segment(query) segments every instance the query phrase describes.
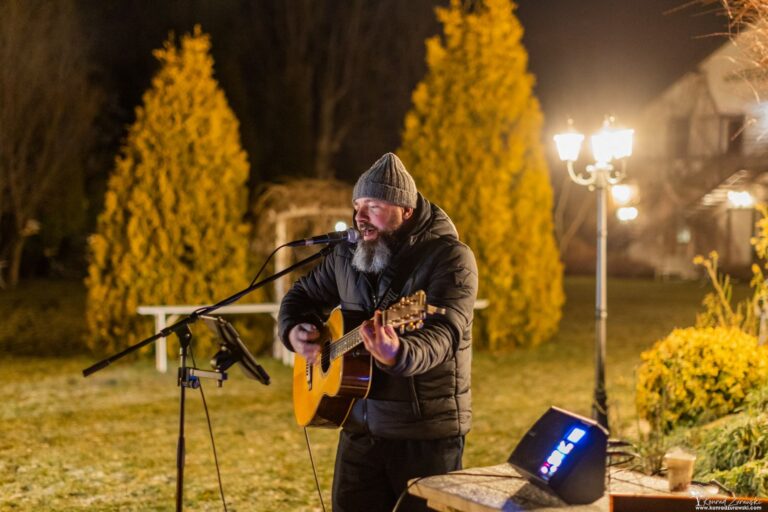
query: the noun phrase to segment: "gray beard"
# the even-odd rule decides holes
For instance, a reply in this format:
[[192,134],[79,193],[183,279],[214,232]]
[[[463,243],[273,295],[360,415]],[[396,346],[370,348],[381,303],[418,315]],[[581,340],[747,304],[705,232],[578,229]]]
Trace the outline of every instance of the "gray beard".
[[362,240],[357,244],[352,261],[352,267],[361,272],[379,274],[386,268],[390,261],[392,253],[388,243],[384,236],[379,236],[375,241],[366,241]]

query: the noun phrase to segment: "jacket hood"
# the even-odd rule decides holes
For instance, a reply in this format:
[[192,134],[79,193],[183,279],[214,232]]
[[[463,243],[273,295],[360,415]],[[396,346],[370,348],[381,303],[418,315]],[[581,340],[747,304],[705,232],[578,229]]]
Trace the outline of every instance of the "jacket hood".
[[414,212],[414,217],[411,222],[407,234],[408,242],[412,245],[419,241],[442,237],[446,237],[458,240],[458,233],[454,224],[445,212],[438,206],[429,202],[421,193],[417,193],[417,206]]

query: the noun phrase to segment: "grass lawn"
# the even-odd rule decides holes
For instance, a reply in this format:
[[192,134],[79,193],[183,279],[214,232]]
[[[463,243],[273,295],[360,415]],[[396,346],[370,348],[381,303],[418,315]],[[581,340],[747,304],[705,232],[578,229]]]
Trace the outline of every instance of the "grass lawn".
[[[173,374],[155,373],[151,361],[120,361],[86,379],[79,372],[94,362],[94,358],[72,357],[62,359],[3,356],[0,360],[0,390],[5,402],[0,412],[0,510],[174,510],[176,441],[178,433],[178,391]],[[476,353],[473,365],[474,428],[468,437],[464,462],[467,467],[499,464],[506,458],[527,428],[552,404],[589,416],[594,379],[594,279],[570,278],[566,280],[567,301],[559,335],[545,345],[504,355]],[[234,367],[222,389],[204,382],[229,510],[287,511],[320,510],[302,430],[295,426],[292,415],[290,369],[268,358],[262,359],[274,382],[267,387],[246,379]],[[634,427],[633,384],[639,353],[676,326],[691,326],[707,287],[699,283],[661,282],[610,279],[609,284],[607,382],[613,436],[628,436]],[[212,452],[199,391],[187,393],[185,505],[189,510],[221,510]],[[337,431],[311,429],[309,432],[325,498],[328,504]],[[199,354],[198,360],[206,361],[210,354]]]

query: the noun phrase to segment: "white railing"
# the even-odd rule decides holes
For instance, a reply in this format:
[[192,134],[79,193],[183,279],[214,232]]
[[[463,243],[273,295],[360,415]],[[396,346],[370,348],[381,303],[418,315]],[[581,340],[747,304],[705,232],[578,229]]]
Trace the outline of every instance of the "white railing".
[[[148,306],[139,306],[137,312],[142,315],[150,315],[155,317],[155,333],[159,332],[169,324],[174,323],[180,315],[188,315],[201,308],[206,307],[205,305],[152,305]],[[251,304],[238,304],[225,306],[215,311],[214,314],[246,314],[267,313],[276,319],[280,304],[274,303],[253,303]],[[155,361],[157,370],[161,372],[167,372],[167,357],[166,338],[162,337],[155,342]]]

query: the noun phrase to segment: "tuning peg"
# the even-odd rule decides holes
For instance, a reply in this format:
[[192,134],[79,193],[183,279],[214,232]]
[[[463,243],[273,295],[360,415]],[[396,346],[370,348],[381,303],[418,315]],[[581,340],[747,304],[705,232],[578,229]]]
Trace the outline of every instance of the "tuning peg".
[[401,325],[399,329],[399,334],[405,334],[406,328],[406,326],[405,325]]
[[420,329],[424,326],[424,322],[420,320],[421,321],[417,322],[416,326],[419,330]]

